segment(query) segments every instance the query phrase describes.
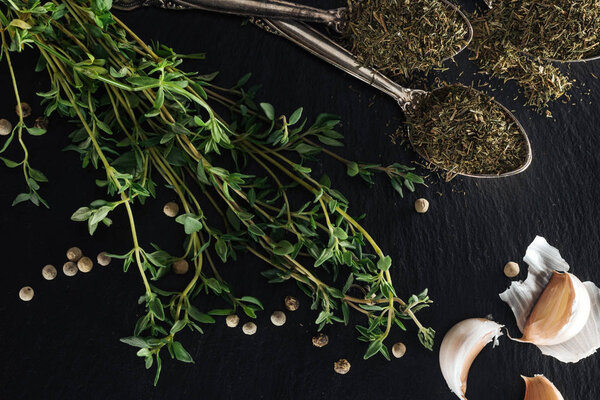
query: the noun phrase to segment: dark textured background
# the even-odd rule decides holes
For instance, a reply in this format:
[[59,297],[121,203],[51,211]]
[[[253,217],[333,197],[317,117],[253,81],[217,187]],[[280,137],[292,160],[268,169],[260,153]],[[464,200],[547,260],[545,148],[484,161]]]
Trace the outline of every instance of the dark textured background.
[[[579,83],[570,102],[551,105],[553,120],[524,107],[513,86],[495,81],[496,97],[513,110],[528,132],[534,149],[534,162],[525,173],[508,179],[480,181],[458,178],[447,184],[432,176],[427,186],[401,200],[382,177],[370,191],[361,182],[347,178],[341,166],[327,159],[323,163],[337,187],[349,196],[354,214],[368,213],[365,225],[395,261],[392,272],[399,292],[406,296],[427,286],[436,305],[419,315],[424,322],[432,324],[439,334],[433,353],[418,346],[414,329],[405,334],[395,329],[389,341],[403,340],[409,348],[404,358],[389,362],[377,357],[363,362],[364,345],[356,340],[355,330],[338,326],[327,328],[331,344],[319,350],[311,346],[315,314],[307,308],[308,301],[293,284],[267,285],[258,272],[266,267],[250,256],[221,268],[240,293],[259,296],[267,308],[258,318],[258,333],[248,338],[238,329],[227,329],[221,319],[203,335],[188,335],[183,341],[197,363],[191,366],[167,360],[158,388],[152,388],[152,373],[145,371],[134,350],[117,340],[130,334],[141,309],[136,301],[143,288],[134,270],[124,275],[118,263],[67,279],[61,272],[55,281],[43,281],[40,271],[47,262],[61,267],[66,249],[75,244],[92,256],[105,249],[116,252],[129,250],[128,226],[122,215],[115,218],[115,225],[89,238],[84,225],[68,221],[71,211],[105,195],[92,183],[99,173],[82,169],[75,153],[62,153],[71,127],[63,121],[52,119],[49,133],[40,138],[27,138],[34,166],[46,172],[51,182],[42,188],[52,210],[23,205],[11,209],[10,202],[24,188],[19,171],[1,169],[0,205],[1,325],[0,399],[120,399],[131,398],[166,399],[192,398],[197,399],[364,399],[453,399],[439,371],[437,353],[442,336],[453,324],[467,317],[491,315],[517,333],[513,316],[496,295],[510,283],[501,273],[505,261],[521,259],[529,242],[539,233],[558,248],[580,278],[600,282],[598,208],[600,100],[600,63],[574,65],[569,69]],[[155,10],[142,10],[121,16],[146,40],[157,40],[175,47],[180,53],[206,51],[209,60],[185,65],[201,72],[221,71],[217,82],[232,85],[244,72],[253,71],[252,82],[263,83],[260,98],[276,105],[277,111],[288,113],[302,105],[309,116],[325,111],[341,114],[347,146],[341,152],[352,159],[385,163],[416,160],[416,155],[389,140],[402,117],[394,102],[284,41],[252,26],[242,26],[241,19],[197,12],[177,13]],[[597,381],[600,358],[594,355],[572,366],[541,355],[535,347],[509,341],[504,337],[499,348],[487,347],[476,360],[470,374],[468,395],[472,399],[521,399],[525,388],[518,375],[546,374],[568,399],[600,399]],[[155,242],[176,252],[181,231],[163,216],[160,208],[172,196],[164,189],[159,199],[135,210],[144,243]],[[35,92],[47,89],[46,75],[32,73],[33,51],[17,57],[22,99],[34,106],[33,118],[41,112]],[[288,314],[288,324],[276,329],[269,321],[270,312],[281,307],[286,294],[298,295],[303,305],[299,311]],[[0,72],[0,115],[15,122],[14,103],[5,65]],[[461,70],[466,70],[460,81],[478,80],[466,51],[446,76],[453,81]],[[333,374],[332,363],[343,356],[353,364],[348,376]],[[411,203],[420,196],[430,199],[431,209],[425,216],[414,213]],[[36,295],[32,302],[22,303],[17,292],[23,285],[33,285]],[[183,284],[185,277],[170,277],[173,282]],[[362,322],[355,314],[351,322]],[[335,0],[321,4],[335,6]]]

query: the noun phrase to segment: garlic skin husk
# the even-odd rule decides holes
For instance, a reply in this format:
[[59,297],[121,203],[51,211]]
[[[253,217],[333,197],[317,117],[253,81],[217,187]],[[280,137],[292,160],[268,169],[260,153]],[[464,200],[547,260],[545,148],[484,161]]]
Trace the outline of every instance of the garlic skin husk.
[[564,400],[562,395],[554,385],[552,382],[542,375],[536,375],[533,377],[529,377],[521,376],[525,382],[526,388],[524,400]]
[[[592,282],[582,282],[572,274],[567,274],[574,290],[573,311],[571,316],[561,329],[556,329],[545,338],[537,337],[533,340],[526,338],[517,341],[526,341],[534,344],[541,350],[543,354],[552,356],[563,362],[576,362],[596,352],[600,345],[600,289]],[[500,298],[510,306],[515,316],[520,331],[524,333],[529,318],[537,303],[553,276],[560,272],[567,273],[569,266],[561,256],[558,250],[547,243],[545,239],[538,236],[528,247],[524,260],[529,266],[527,279],[525,281],[513,282],[507,290],[500,294]]]
[[466,400],[467,380],[469,370],[474,360],[484,347],[489,343],[494,341],[494,348],[498,343],[498,339],[502,334],[501,330],[503,326],[493,321],[483,318],[471,318],[462,321],[453,326],[445,335],[440,348],[439,359],[441,371],[451,391],[461,399]]

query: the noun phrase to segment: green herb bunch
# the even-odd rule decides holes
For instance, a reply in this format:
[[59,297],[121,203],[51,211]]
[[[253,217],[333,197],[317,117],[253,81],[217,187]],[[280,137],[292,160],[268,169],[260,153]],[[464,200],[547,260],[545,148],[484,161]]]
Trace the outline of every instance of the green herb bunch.
[[[46,116],[56,113],[75,122],[70,149],[79,153],[84,167],[90,165],[105,172],[105,178],[96,182],[107,191],[108,199],[97,200],[73,213],[72,220],[86,222],[92,235],[99,225],[111,225],[110,212],[123,207],[128,215],[133,246],[127,253],[111,255],[124,261],[124,269],[137,268],[145,290],[139,301],[146,309],[135,325],[134,334],[121,340],[137,348],[148,369],[155,365],[157,382],[165,352],[182,362],[194,362],[176,335],[184,328],[202,332],[202,324],[215,323],[214,316],[241,311],[253,318],[263,306],[255,297],[238,295],[219,273],[220,264],[236,259],[241,253],[252,253],[271,267],[262,274],[272,282],[294,281],[312,300],[312,309],[319,311],[315,322],[319,329],[334,322],[349,324],[351,308],[365,315],[365,324],[357,326],[361,340],[369,343],[365,359],[378,353],[390,358],[384,341],[394,324],[404,329],[403,319],[415,322],[420,342],[431,350],[435,331],[422,325],[414,313],[431,303],[426,290],[403,301],[395,291],[390,270],[392,260],[349,212],[349,201],[325,178],[315,179],[306,163],[320,153],[329,154],[345,164],[349,175],[358,175],[370,183],[375,172],[385,172],[399,193],[424,181],[403,165],[358,164],[340,157],[322,145],[341,146],[342,135],[336,131],[338,117],[321,113],[311,125],[302,116],[302,107],[289,116],[278,116],[271,104],[254,102],[254,89],[244,88],[249,75],[228,90],[210,83],[213,77],[184,72],[178,68],[185,57],[162,45],[149,46],[110,12],[111,0],[56,0],[42,4],[38,1],[0,0],[0,31],[3,57],[8,64],[18,104],[20,100],[10,54],[31,46],[41,53],[35,70],[48,72],[51,88],[42,94]],[[175,192],[184,212],[175,219],[186,233],[182,254],[172,255],[155,245],[150,249],[141,246],[134,216],[134,203],[144,204],[163,185]],[[28,189],[14,200],[45,204],[39,193],[39,183],[47,180],[42,173],[30,167],[25,134],[40,135],[45,131],[27,127],[22,117],[1,149],[3,153],[14,139],[21,145],[25,158],[19,162],[2,158],[8,167],[23,167]],[[172,263],[183,258],[193,261],[194,274],[182,291],[165,291],[157,287],[157,281],[169,271]],[[213,294],[222,297],[225,308],[203,311],[202,294]],[[224,106],[231,112],[227,120],[215,111]]]

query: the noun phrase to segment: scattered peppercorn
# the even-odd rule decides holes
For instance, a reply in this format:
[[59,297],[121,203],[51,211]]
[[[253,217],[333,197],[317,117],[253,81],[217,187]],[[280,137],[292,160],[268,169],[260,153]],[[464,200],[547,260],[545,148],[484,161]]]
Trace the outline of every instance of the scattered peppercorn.
[[57,272],[56,268],[52,265],[46,265],[42,270],[42,274],[45,280],[52,280],[56,278],[57,274]]
[[507,277],[512,278],[518,275],[520,271],[520,269],[519,265],[515,262],[510,261],[505,265],[504,269],[504,273]]
[[78,267],[77,266],[74,262],[70,261],[68,262],[66,262],[63,266],[63,273],[67,276],[72,276],[76,275],[78,271]]
[[286,314],[281,311],[276,311],[272,313],[271,318],[271,322],[276,326],[281,326],[285,324],[286,320]]
[[257,329],[257,327],[255,323],[251,322],[247,322],[242,326],[242,330],[244,334],[248,335],[252,335],[256,333]]
[[226,317],[226,325],[231,328],[234,328],[238,326],[239,322],[239,318],[238,316],[234,314],[231,314]]
[[172,271],[176,274],[185,274],[187,273],[189,269],[189,265],[187,261],[185,260],[176,260],[172,265]]
[[299,307],[300,304],[298,300],[294,297],[290,296],[286,296],[284,301],[286,309],[290,311],[296,311]]
[[418,198],[415,202],[414,206],[417,213],[425,213],[427,212],[429,208],[429,204],[428,200],[423,198]]
[[20,108],[18,103],[15,107],[15,111],[18,116],[22,116],[24,118],[28,117],[31,113],[31,108],[29,104],[25,102],[21,102],[20,104]]
[[347,359],[340,359],[334,363],[334,371],[339,374],[345,374],[349,372],[351,366]]
[[12,126],[11,122],[6,119],[0,119],[0,134],[1,136],[5,136],[9,135],[12,131]]
[[46,130],[47,129],[49,124],[48,119],[42,116],[38,117],[37,117],[34,122],[34,127],[37,128]]
[[328,336],[324,333],[319,333],[313,337],[312,340],[312,344],[316,347],[320,348],[325,346],[327,345],[329,341]]
[[93,267],[93,261],[88,257],[81,257],[77,263],[77,268],[82,272],[87,273],[91,271]]
[[26,301],[31,301],[34,296],[34,292],[33,288],[29,286],[24,286],[26,287],[21,288],[19,292],[19,296],[21,300]]
[[177,203],[173,202],[169,202],[164,205],[163,210],[164,214],[168,216],[169,217],[175,217],[178,215],[179,211],[179,207]]
[[112,259],[106,252],[102,252],[97,255],[97,261],[99,265],[103,266],[107,266],[111,263]]
[[392,347],[392,354],[395,356],[393,357],[399,358],[403,357],[406,352],[406,346],[401,342],[397,342],[399,343],[395,343]]
[[77,262],[81,258],[83,254],[81,249],[77,247],[73,247],[69,249],[68,250],[66,254],[68,260],[70,261]]

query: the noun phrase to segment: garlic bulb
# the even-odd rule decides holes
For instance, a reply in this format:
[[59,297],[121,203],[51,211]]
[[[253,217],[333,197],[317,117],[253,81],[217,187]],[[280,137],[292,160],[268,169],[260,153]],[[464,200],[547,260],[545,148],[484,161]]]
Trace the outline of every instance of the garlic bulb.
[[542,375],[536,375],[533,377],[528,377],[522,376],[525,382],[526,388],[524,400],[564,400],[561,394],[552,383],[547,378]]
[[564,362],[576,362],[594,353],[600,346],[600,290],[591,282],[582,282],[572,274],[568,273],[569,267],[556,248],[550,246],[544,238],[536,237],[527,250],[524,260],[529,266],[527,279],[522,282],[513,282],[507,290],[500,294],[500,298],[510,306],[516,318],[518,327],[523,334],[522,338],[517,340],[535,344],[544,354],[552,356]]
[[441,344],[439,356],[440,367],[443,375],[451,391],[456,394],[459,398],[466,400],[467,379],[469,370],[474,360],[480,352],[489,342],[494,341],[494,346],[496,346],[498,337],[502,335],[501,329],[503,326],[493,321],[482,318],[471,318],[458,323],[447,332]]

